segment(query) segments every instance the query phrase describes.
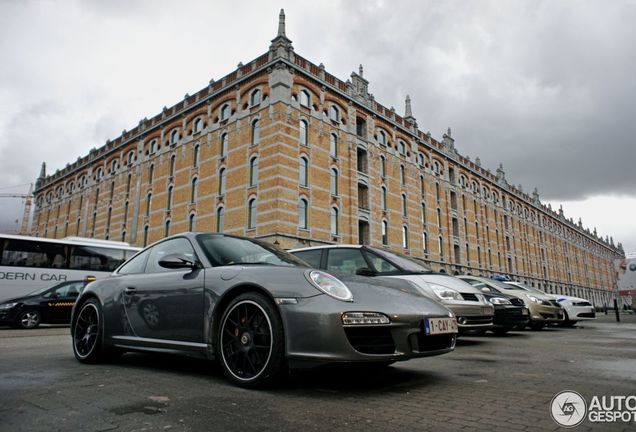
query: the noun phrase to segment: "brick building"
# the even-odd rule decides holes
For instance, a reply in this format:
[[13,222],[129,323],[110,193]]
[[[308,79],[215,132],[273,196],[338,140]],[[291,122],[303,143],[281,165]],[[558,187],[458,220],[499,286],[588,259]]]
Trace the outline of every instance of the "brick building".
[[598,305],[608,301],[616,280],[611,260],[624,255],[621,246],[594,233],[541,203],[536,189],[531,195],[508,183],[502,166],[493,174],[456,151],[450,128],[440,141],[420,131],[411,111],[411,102],[407,95],[404,117],[378,103],[369,91],[362,67],[344,82],[295,53],[285,33],[284,15],[281,11],[277,36],[272,40],[269,51],[191,96],[150,119],[144,118],[136,127],[47,177],[44,164],[36,185],[36,204],[32,235],[58,238],[73,235],[127,241],[140,247],[169,235],[189,230],[216,231],[265,239],[286,248],[327,243],[367,243],[424,258],[437,270],[488,275],[503,273],[551,292],[588,296]]

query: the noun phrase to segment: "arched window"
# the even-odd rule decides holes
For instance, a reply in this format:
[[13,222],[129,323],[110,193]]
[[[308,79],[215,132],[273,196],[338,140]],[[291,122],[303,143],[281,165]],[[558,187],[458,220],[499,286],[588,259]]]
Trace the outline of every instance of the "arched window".
[[338,107],[334,106],[336,105],[332,105],[331,104],[329,114],[330,112],[329,119],[335,122],[339,122],[340,120],[340,113]]
[[382,186],[381,189],[381,202],[382,210],[387,210],[387,188],[384,186]]
[[126,189],[126,193],[129,194],[130,192],[132,179],[132,175],[130,172],[127,177]]
[[200,145],[199,146],[198,144],[194,146],[193,151],[193,167],[197,168],[199,163]]
[[305,90],[301,90],[300,93],[300,105],[307,107],[310,107],[310,97],[309,93]]
[[402,214],[405,218],[407,215],[407,198],[406,194],[402,194],[401,196],[402,206]]
[[251,94],[250,99],[250,106],[255,106],[260,104],[261,102],[261,92],[259,89],[255,89]]
[[398,149],[399,153],[403,155],[406,154],[406,145],[404,141],[400,140],[398,144]]
[[409,247],[408,228],[405,224],[402,228],[402,247],[406,249]]
[[152,163],[149,167],[148,176],[148,184],[152,184],[154,179],[154,166]]
[[308,225],[308,202],[306,199],[302,198],[299,200],[298,213],[299,220],[298,224],[299,228],[306,229],[307,229]]
[[169,176],[172,177],[175,175],[176,167],[176,155],[173,154],[171,157],[170,161],[170,165]]
[[157,140],[155,139],[150,142],[149,151],[150,154],[154,154],[158,149],[157,144]]
[[222,106],[220,110],[220,120],[222,121],[228,119],[230,115],[230,106],[227,104],[226,104]]
[[300,139],[300,144],[304,146],[307,146],[308,140],[308,125],[307,121],[303,120],[300,120],[299,126],[300,130],[299,141]]
[[386,176],[386,160],[384,156],[380,156],[380,174],[381,178],[385,178]]
[[195,214],[193,212],[189,217],[189,231],[192,232],[196,230],[195,224],[196,224],[195,218]]
[[426,226],[427,221],[426,212],[426,206],[423,202],[421,205],[422,217],[422,223],[425,228]]
[[111,173],[115,173],[118,169],[119,165],[118,161],[116,159],[111,162]]
[[381,223],[381,227],[382,243],[384,245],[388,245],[388,226],[387,222],[383,220]]
[[338,139],[337,134],[333,133],[331,134],[330,135],[330,153],[331,157],[335,157],[334,158],[338,156]]
[[143,231],[143,247],[145,247],[148,245],[149,227],[148,225],[145,225]]
[[257,201],[256,198],[253,198],[248,201],[248,229],[254,229],[256,228],[256,224],[257,212],[256,205]]
[[173,192],[173,187],[171,184],[168,188],[167,193],[167,203],[166,208],[167,210],[171,210],[172,206]]
[[402,185],[405,185],[406,183],[406,174],[404,165],[400,165],[400,181]]
[[418,164],[422,167],[426,166],[425,165],[425,158],[424,154],[420,153],[418,155]]
[[387,137],[386,133],[382,130],[379,130],[378,133],[378,143],[384,146],[386,146],[387,142]]
[[170,231],[171,221],[169,220],[168,219],[165,223],[165,228],[164,237],[168,237],[170,235]]
[[258,119],[257,119],[252,122],[251,127],[251,145],[255,145],[259,144],[260,138],[260,123]]
[[299,178],[299,182],[300,186],[307,187],[308,187],[308,165],[309,163],[307,158],[303,156],[300,159]]
[[103,170],[100,166],[97,170],[96,174],[96,178],[98,181],[102,179],[103,177]]
[[426,232],[424,232],[423,235],[423,248],[424,252],[427,252],[428,250],[428,237]]
[[173,145],[177,143],[179,139],[179,134],[178,129],[173,129],[170,134],[170,144]]
[[434,161],[433,164],[432,168],[435,175],[439,175],[441,171],[440,165],[438,161]]
[[203,129],[203,120],[200,118],[198,118],[194,120],[193,129],[193,133],[196,134],[202,131]]
[[331,174],[330,191],[331,195],[336,196],[338,195],[338,170],[334,168],[331,169]]
[[227,156],[229,148],[229,138],[227,133],[223,133],[221,136],[220,149],[220,155],[223,159]]
[[426,193],[425,182],[424,176],[420,176],[420,188],[421,194],[423,197]]
[[198,180],[196,177],[192,179],[191,186],[191,203],[195,203],[197,199],[198,195]]
[[331,234],[334,235],[338,235],[339,233],[339,227],[338,218],[339,212],[337,208],[333,207],[331,209]]
[[219,181],[218,194],[220,195],[224,195],[226,190],[226,169],[222,167],[219,171],[219,176],[218,174]]
[[150,192],[147,196],[146,207],[146,215],[147,217],[150,216],[151,211],[152,199],[152,195]]
[[133,151],[131,151],[128,153],[127,160],[128,165],[132,165],[135,159],[135,152]]
[[249,186],[256,186],[258,182],[258,158],[259,157],[255,156],[250,159],[249,164]]
[[217,218],[216,223],[216,231],[220,233],[224,231],[224,207],[220,206],[217,210],[216,214]]

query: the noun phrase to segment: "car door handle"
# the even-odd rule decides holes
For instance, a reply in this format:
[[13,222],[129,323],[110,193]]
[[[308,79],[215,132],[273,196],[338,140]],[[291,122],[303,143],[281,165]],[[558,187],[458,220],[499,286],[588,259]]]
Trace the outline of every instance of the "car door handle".
[[126,294],[131,294],[135,292],[136,292],[136,288],[134,287],[126,287],[125,290],[124,290]]

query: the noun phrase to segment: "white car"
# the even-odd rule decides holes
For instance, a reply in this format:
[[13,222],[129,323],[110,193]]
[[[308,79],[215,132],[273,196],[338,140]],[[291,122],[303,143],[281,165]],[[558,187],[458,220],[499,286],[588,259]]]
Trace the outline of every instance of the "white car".
[[518,282],[507,282],[506,283],[512,285],[520,286],[530,290],[536,291],[544,294],[556,300],[560,304],[564,311],[564,320],[562,325],[570,327],[575,325],[578,321],[595,319],[596,315],[594,307],[589,300],[581,298],[564,295],[556,295],[548,294],[536,288],[528,286]]

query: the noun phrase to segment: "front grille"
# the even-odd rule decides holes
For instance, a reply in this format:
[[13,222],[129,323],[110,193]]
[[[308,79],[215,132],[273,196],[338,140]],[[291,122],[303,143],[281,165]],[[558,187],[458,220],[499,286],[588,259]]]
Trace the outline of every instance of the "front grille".
[[473,316],[475,317],[467,316],[457,317],[459,325],[468,325],[487,324],[491,324],[493,320],[493,316]]
[[395,345],[389,328],[385,327],[345,327],[345,333],[349,342],[356,351],[366,354],[391,354],[395,352]]
[[572,302],[573,306],[592,306],[591,303],[590,303],[586,301],[582,301],[580,302]]
[[577,314],[577,317],[586,318],[595,318],[595,312],[584,312]]
[[509,299],[512,304],[516,306],[524,306],[525,304],[522,299],[516,298],[511,298]]
[[473,293],[461,293],[462,296],[464,300],[469,301],[479,301],[478,297]]
[[417,340],[418,346],[417,348],[413,347],[414,351],[421,352],[427,352],[439,350],[453,348],[455,341],[455,334],[427,335],[422,331],[417,333]]

